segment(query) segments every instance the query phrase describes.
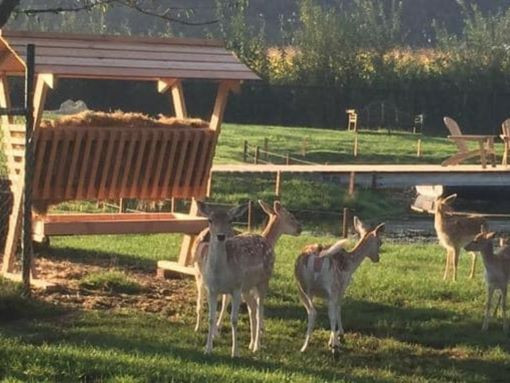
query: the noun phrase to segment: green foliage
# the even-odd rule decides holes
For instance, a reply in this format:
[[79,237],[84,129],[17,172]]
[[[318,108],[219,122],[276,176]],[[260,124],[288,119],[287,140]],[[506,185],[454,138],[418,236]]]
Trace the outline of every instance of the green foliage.
[[137,282],[122,271],[102,271],[87,274],[80,282],[80,286],[88,289],[109,291],[118,293],[135,294],[142,290],[142,286]]

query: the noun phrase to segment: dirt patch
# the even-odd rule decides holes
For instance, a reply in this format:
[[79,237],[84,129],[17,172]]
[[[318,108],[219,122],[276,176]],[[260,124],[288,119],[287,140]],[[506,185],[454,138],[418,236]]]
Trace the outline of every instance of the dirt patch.
[[104,265],[98,264],[94,265],[57,259],[38,257],[36,269],[39,278],[56,283],[58,287],[46,291],[36,290],[33,295],[36,299],[63,307],[63,308],[93,310],[132,309],[153,313],[159,313],[171,317],[179,316],[186,307],[190,308],[195,300],[195,288],[193,279],[174,279],[164,280],[156,278],[155,271],[150,271],[133,268],[116,267],[115,270],[122,270],[143,287],[142,291],[136,294],[127,294],[98,290],[91,290],[80,286],[81,279],[88,274],[113,269],[106,261]]

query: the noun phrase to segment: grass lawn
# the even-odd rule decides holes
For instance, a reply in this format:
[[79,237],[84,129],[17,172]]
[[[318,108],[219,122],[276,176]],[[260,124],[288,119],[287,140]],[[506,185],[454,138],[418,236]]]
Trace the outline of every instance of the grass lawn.
[[[152,313],[125,305],[114,308],[79,309],[48,302],[44,294],[37,295],[37,302],[19,300],[17,287],[0,281],[0,379],[6,382],[46,381],[165,382],[172,381],[251,382],[255,381],[290,382],[353,381],[365,382],[419,381],[507,381],[510,370],[510,338],[502,334],[500,317],[484,335],[480,330],[485,295],[481,266],[474,280],[468,280],[468,256],[462,256],[458,283],[443,282],[441,276],[444,260],[444,251],[435,245],[384,242],[380,263],[374,265],[366,259],[356,274],[345,299],[343,318],[346,337],[339,360],[334,360],[327,349],[328,325],[326,310],[322,304],[312,343],[304,355],[298,351],[303,342],[306,323],[305,311],[298,300],[293,277],[293,262],[303,245],[314,242],[332,242],[334,238],[303,235],[299,237],[283,237],[277,245],[277,261],[266,307],[267,320],[262,352],[253,356],[247,349],[249,339],[247,314],[243,311],[240,324],[241,357],[235,361],[230,358],[230,335],[227,328],[216,342],[212,357],[203,355],[206,333],[205,323],[200,333],[194,333],[194,283],[190,280],[168,281],[168,309]],[[157,258],[176,258],[181,237],[174,235],[118,236],[53,238],[50,258],[61,264],[90,264],[100,258],[112,266],[108,268],[118,279],[119,270],[131,275],[136,271],[153,274]],[[74,289],[59,292],[62,299],[77,293]],[[91,294],[90,290],[78,290],[82,295]],[[130,294],[120,296],[128,302]],[[80,283],[87,276],[76,277]]]

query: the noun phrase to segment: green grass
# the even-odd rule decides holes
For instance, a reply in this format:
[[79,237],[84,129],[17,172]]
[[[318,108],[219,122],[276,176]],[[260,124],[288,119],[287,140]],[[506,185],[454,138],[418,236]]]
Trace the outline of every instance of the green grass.
[[132,294],[138,293],[142,290],[142,286],[135,280],[129,277],[125,272],[119,271],[103,271],[99,272],[90,273],[81,279],[80,286],[87,289],[96,290],[100,290],[119,293]]
[[[235,361],[230,358],[230,337],[227,328],[216,342],[212,357],[203,355],[206,333],[205,325],[198,334],[193,332],[194,312],[194,286],[191,280],[177,282],[188,286],[189,292],[175,308],[179,314],[170,317],[126,309],[70,312],[54,311],[52,317],[37,311],[28,311],[23,319],[4,322],[0,327],[0,379],[7,381],[39,382],[47,381],[164,382],[170,381],[275,382],[321,382],[332,381],[385,382],[460,381],[473,382],[506,381],[510,370],[510,338],[502,334],[500,317],[485,335],[480,330],[485,295],[481,267],[473,281],[468,279],[468,256],[461,257],[459,283],[443,282],[441,276],[444,260],[443,250],[436,245],[384,243],[380,263],[373,264],[366,260],[355,275],[344,302],[343,321],[347,334],[339,360],[335,361],[327,350],[328,322],[324,304],[319,304],[319,318],[309,350],[304,355],[298,351],[303,342],[306,323],[305,311],[298,300],[292,271],[294,259],[304,244],[315,242],[333,242],[334,238],[303,235],[299,237],[283,237],[277,245],[277,261],[266,307],[266,332],[261,353],[253,356],[247,349],[249,339],[247,314],[242,312],[240,326],[241,357]],[[113,260],[117,267],[154,269],[156,258],[177,258],[180,236],[170,235],[118,236],[55,238],[52,242],[52,257],[64,261],[92,263],[100,257]],[[10,290],[12,285],[0,280],[0,290]]]

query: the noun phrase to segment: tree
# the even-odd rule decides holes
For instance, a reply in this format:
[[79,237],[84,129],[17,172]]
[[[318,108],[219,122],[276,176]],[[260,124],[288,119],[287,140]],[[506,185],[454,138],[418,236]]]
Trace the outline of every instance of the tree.
[[[22,0],[0,0],[0,29],[8,22],[11,17],[21,14],[29,16],[35,16],[41,14],[59,14],[72,12],[89,11],[96,9],[100,9],[103,11],[111,7],[126,7],[134,10],[140,13],[162,19],[169,22],[192,26],[198,26],[209,25],[218,23],[218,19],[214,17],[201,20],[195,18],[198,9],[215,8],[210,6],[187,6],[171,5],[176,3],[176,1],[129,0],[68,0],[64,1],[60,0],[47,1],[44,6],[32,4],[22,4]],[[227,2],[234,6],[236,1],[232,0]],[[39,0],[36,4],[40,4]]]

